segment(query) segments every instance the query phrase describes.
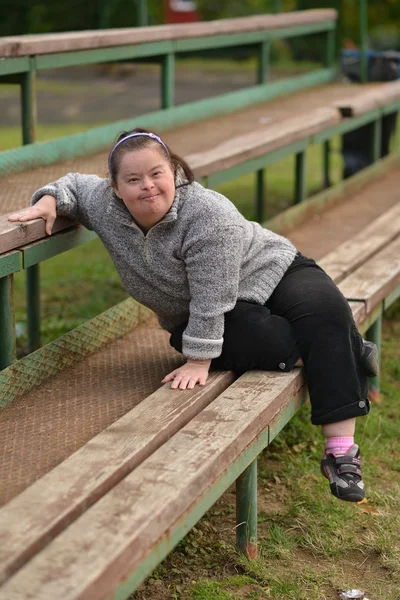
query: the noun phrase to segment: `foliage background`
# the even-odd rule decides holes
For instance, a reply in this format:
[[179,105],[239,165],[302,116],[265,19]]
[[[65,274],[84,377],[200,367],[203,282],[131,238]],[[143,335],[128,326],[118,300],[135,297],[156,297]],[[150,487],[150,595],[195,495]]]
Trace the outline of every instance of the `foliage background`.
[[[54,2],[54,0],[1,0],[0,36],[93,29],[99,29],[104,23],[109,27],[126,27],[138,25],[138,0],[71,0],[67,3]],[[358,40],[358,8],[359,0],[197,0],[198,11],[204,20],[234,17],[273,12],[279,6],[281,11],[301,10],[315,8],[336,8],[339,12],[339,48],[343,38],[351,39],[356,45]],[[368,7],[371,46],[377,49],[400,49],[400,33],[398,25],[400,18],[400,0],[369,0]],[[163,0],[147,0],[149,24],[155,25],[163,23]]]

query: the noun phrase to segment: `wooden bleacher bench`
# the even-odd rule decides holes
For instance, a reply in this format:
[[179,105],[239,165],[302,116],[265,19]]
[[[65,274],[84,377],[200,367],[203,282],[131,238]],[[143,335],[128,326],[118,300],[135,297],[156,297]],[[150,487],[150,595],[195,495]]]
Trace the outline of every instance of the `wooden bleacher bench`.
[[[0,600],[100,599],[112,596],[127,597],[199,519],[217,499],[283,428],[306,398],[307,393],[302,369],[295,369],[289,373],[251,371],[237,379],[230,373],[213,373],[206,387],[183,391],[171,390],[168,385],[157,390],[6,504],[0,511]],[[319,261],[337,283],[350,302],[359,328],[364,331],[373,316],[384,308],[386,299],[394,300],[400,293],[400,204],[397,204],[358,234]],[[60,388],[57,376],[49,383],[48,398]],[[255,554],[256,539],[249,539],[247,549],[250,556]],[[103,374],[105,379],[114,366],[105,361]],[[107,361],[124,342],[120,339],[108,355]],[[75,366],[69,370],[68,379],[73,381]]]

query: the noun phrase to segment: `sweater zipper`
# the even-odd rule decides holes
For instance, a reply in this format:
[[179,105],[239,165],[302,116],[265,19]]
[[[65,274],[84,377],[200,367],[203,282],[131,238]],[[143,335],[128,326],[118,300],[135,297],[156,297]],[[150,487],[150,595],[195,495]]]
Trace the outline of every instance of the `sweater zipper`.
[[151,231],[152,231],[158,226],[162,224],[164,222],[160,222],[155,225],[148,231],[146,235],[143,234],[144,238],[144,253],[145,263],[150,266],[151,265],[149,252],[148,249],[148,237]]

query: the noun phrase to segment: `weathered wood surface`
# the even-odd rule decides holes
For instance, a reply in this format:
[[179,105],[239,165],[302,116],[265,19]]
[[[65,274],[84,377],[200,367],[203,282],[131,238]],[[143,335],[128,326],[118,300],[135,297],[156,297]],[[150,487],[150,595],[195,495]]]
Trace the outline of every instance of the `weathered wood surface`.
[[337,12],[332,9],[313,9],[273,15],[259,15],[241,18],[226,19],[188,24],[161,25],[148,27],[124,28],[95,31],[89,31],[48,34],[40,34],[4,37],[0,39],[0,57],[15,57],[92,49],[135,44],[229,34],[263,31],[336,20]]
[[250,372],[241,377],[165,444],[65,530],[0,589],[0,600],[48,600],[52,598],[98,600],[108,597],[122,581],[140,565],[144,556],[199,499],[251,442],[267,427],[269,422],[278,414],[286,400],[295,396],[304,385],[303,374],[298,368],[289,373],[268,373]]
[[353,315],[354,320],[357,326],[361,326],[361,325],[365,320],[367,316],[366,309],[364,302],[351,302],[350,300],[349,305]]
[[[230,374],[223,374],[222,384],[212,376],[205,391],[174,393],[164,387],[145,400],[137,407],[24,492],[0,511],[0,582],[8,577],[42,546],[44,540],[48,541],[113,485],[167,439],[166,434],[177,431],[194,410],[198,412],[213,398],[217,396],[221,385],[226,387]],[[340,281],[398,235],[400,227],[400,203],[377,219],[356,236],[322,259],[320,263],[336,282]],[[366,317],[365,304],[360,302],[352,304],[357,324],[361,323]],[[132,454],[128,453],[124,434],[127,430]],[[342,282],[349,292],[354,284],[354,280]],[[48,489],[55,490],[48,496]],[[101,477],[96,476],[98,472],[102,473]]]
[[194,390],[176,391],[166,385],[149,396],[119,420],[91,440],[84,446],[6,505],[0,511],[0,584],[6,580],[64,528],[156,450],[230,385],[236,377],[230,372],[212,373],[206,387],[197,386]]
[[204,153],[193,154],[187,157],[188,162],[194,169],[196,176],[205,176],[234,166],[277,149],[287,146],[314,134],[339,124],[340,117],[336,109],[330,108],[319,108],[307,115],[296,116],[287,118],[278,123],[253,131],[248,134],[232,138],[210,150]]
[[392,81],[394,82],[381,83],[377,83],[375,89],[370,89],[366,92],[361,92],[357,95],[334,102],[333,106],[339,110],[343,117],[355,117],[371,110],[379,108],[396,100],[400,100],[400,81]]
[[320,266],[325,270],[337,284],[348,275],[398,236],[400,232],[400,202],[379,217],[357,235],[343,243],[334,250],[322,258],[319,262]]
[[[35,219],[30,221],[17,223],[8,221],[8,215],[2,215],[0,218],[0,254],[6,253],[13,249],[19,248],[37,240],[46,237],[45,222],[43,219]],[[58,217],[53,227],[53,234],[74,226],[75,222],[63,217]]]
[[351,274],[343,281],[339,285],[339,287],[346,298],[350,300],[359,300],[365,303],[366,312],[368,315],[400,282],[400,238],[399,237]]
[[[326,129],[339,123],[340,117],[337,111],[332,108],[319,108],[306,117],[291,117],[280,122],[245,135],[236,137],[206,152],[190,155],[186,157],[194,172],[196,177],[204,176],[239,164],[243,162],[303,139],[319,131]],[[44,220],[40,219],[23,223],[12,223],[7,220],[8,215],[2,215],[0,219],[0,254],[46,237]],[[54,233],[71,226],[71,220],[58,218],[53,229]]]

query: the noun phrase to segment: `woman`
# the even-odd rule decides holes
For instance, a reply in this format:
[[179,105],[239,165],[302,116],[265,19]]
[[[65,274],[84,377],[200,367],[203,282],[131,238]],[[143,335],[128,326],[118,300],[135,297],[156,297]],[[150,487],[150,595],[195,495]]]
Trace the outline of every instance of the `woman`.
[[355,326],[348,303],[326,273],[312,260],[301,255],[289,240],[245,219],[227,198],[196,183],[193,174],[186,162],[170,150],[160,137],[142,128],[121,134],[110,153],[108,163],[110,179],[103,179],[93,175],[70,174],[41,188],[33,195],[31,208],[10,217],[11,221],[25,221],[40,217],[46,220],[46,232],[50,234],[57,215],[69,216],[97,232],[111,256],[127,291],[137,300],[152,309],[157,315],[162,327],[171,333],[170,343],[185,356],[186,363],[164,377],[163,383],[171,381],[171,388],[193,388],[196,384],[205,385],[210,367],[234,370],[239,373],[252,369],[288,371],[295,366],[304,366],[312,405],[312,423],[321,426],[327,441],[321,464],[321,471],[329,480],[332,493],[343,500],[360,501],[366,496],[360,468],[359,447],[354,443],[355,417],[368,414],[367,376],[377,374],[377,354],[375,345],[363,341]]

